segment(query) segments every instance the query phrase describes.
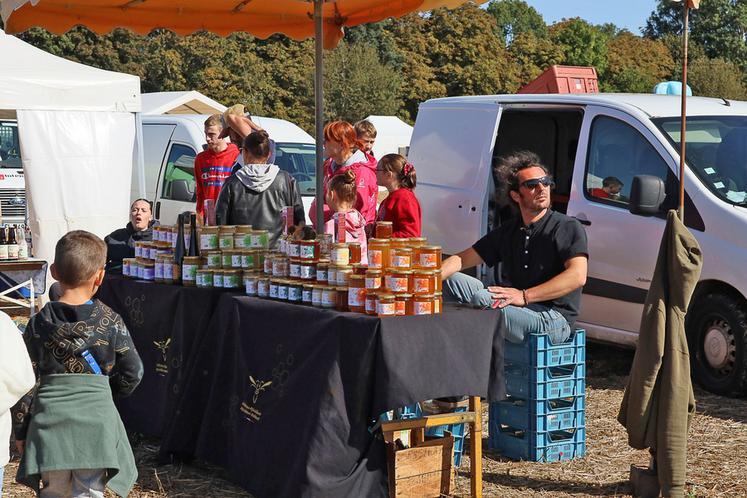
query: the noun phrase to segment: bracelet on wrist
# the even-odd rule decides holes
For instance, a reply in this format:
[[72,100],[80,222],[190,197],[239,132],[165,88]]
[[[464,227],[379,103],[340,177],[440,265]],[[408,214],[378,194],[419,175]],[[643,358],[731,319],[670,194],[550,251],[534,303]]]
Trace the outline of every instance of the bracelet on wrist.
[[522,289],[522,294],[524,302],[523,306],[527,306],[528,305],[528,301],[526,293],[526,289]]

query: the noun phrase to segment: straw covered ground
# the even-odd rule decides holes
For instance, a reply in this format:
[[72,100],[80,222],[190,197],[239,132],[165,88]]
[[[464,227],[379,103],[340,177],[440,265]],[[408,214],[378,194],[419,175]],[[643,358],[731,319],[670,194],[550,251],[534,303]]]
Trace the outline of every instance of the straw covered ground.
[[[633,356],[632,351],[590,344],[587,353],[587,457],[573,461],[551,464],[508,461],[487,450],[483,460],[484,496],[505,497],[571,497],[630,496],[628,477],[630,464],[644,465],[648,463],[647,451],[631,450],[627,445],[626,434],[616,420],[625,381]],[[696,388],[698,411],[690,431],[687,480],[689,497],[747,497],[747,400],[735,400],[712,395]],[[133,436],[133,440],[140,476],[132,497],[141,498],[181,497],[200,498],[251,496],[226,480],[223,471],[207,464],[156,466],[157,441]],[[4,497],[16,498],[34,496],[30,490],[11,482],[17,466],[16,459],[6,467]],[[456,479],[456,493],[461,497],[469,494],[469,459],[464,457]],[[485,435],[487,435],[487,405],[483,413]],[[487,448],[487,439],[483,439],[483,446]]]

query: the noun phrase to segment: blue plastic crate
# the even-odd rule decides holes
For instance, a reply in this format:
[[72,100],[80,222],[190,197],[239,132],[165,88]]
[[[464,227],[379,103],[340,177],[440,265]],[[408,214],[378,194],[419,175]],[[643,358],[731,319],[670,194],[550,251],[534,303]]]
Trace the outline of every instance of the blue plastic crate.
[[506,362],[504,369],[504,373],[506,384],[506,390],[508,395],[526,399],[553,399],[580,395],[585,393],[585,364],[581,363],[573,365],[567,365],[551,367],[534,367],[524,364]]
[[504,348],[504,361],[512,363],[520,363],[537,367],[547,367],[585,363],[585,330],[579,329],[574,331],[565,343],[558,345],[551,345],[548,334],[528,334],[523,343],[517,344],[506,341]]
[[[425,432],[426,436],[437,437],[444,437],[445,431],[449,431],[454,439],[453,451],[454,457],[454,464],[456,467],[460,466],[464,443],[465,423],[460,424],[451,424],[427,428]],[[467,407],[457,407],[453,412],[463,412],[467,411]]]
[[489,410],[489,447],[494,435],[499,432],[501,424],[527,431],[552,431],[585,427],[585,411],[582,402],[574,402],[570,406],[554,410],[550,410],[546,413],[538,415],[530,412],[529,408],[523,400],[514,400],[516,399],[490,403]]
[[497,435],[497,449],[506,457],[511,459],[544,462],[562,461],[585,456],[585,428],[576,428],[576,429],[545,432],[524,431],[512,429],[501,430]]

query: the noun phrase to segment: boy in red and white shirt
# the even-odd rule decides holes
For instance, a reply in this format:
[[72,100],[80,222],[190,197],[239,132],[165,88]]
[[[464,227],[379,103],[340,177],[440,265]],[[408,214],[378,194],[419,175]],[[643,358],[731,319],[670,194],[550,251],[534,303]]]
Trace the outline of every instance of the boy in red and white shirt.
[[196,211],[199,217],[203,216],[204,202],[207,198],[216,201],[224,181],[231,173],[232,167],[239,154],[239,149],[235,144],[226,142],[223,138],[220,138],[223,128],[220,114],[213,114],[205,122],[205,135],[208,148],[196,156],[194,166],[196,185]]

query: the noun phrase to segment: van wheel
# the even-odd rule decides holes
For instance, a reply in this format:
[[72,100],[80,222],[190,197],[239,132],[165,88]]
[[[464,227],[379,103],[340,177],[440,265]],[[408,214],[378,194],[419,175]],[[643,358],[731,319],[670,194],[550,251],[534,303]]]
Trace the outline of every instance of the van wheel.
[[694,379],[708,391],[718,394],[730,396],[741,396],[747,393],[747,314],[739,301],[727,295],[709,293],[697,299],[690,307],[686,323]]

